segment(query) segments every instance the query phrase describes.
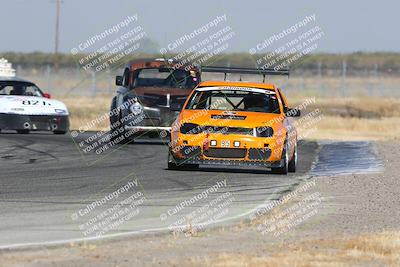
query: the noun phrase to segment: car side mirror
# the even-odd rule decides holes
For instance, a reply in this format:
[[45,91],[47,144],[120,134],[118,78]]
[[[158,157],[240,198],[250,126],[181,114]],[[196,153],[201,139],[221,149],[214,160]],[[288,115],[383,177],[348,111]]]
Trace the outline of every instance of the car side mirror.
[[48,93],[44,93],[43,96],[46,98],[50,99],[51,97],[52,96]]
[[116,76],[115,83],[117,86],[122,86],[123,84],[123,77],[121,76]]
[[291,117],[297,117],[301,116],[301,113],[299,109],[295,108],[288,108],[287,113],[286,111],[286,116]]
[[170,104],[170,110],[175,111],[180,111],[182,108],[183,104],[178,102],[174,102]]

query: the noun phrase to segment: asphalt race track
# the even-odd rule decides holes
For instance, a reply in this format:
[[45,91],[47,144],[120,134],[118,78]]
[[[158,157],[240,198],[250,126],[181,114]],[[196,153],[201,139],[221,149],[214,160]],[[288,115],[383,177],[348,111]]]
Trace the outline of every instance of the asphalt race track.
[[[59,136],[43,133],[33,133],[26,135],[19,135],[11,133],[0,133],[0,248],[22,247],[28,245],[54,244],[87,238],[94,238],[99,231],[94,225],[105,219],[101,215],[104,211],[112,209],[106,216],[119,212],[123,213],[119,204],[130,196],[137,201],[144,198],[143,202],[136,202],[130,211],[131,217],[117,224],[106,221],[101,225],[110,227],[101,236],[110,236],[148,232],[171,231],[171,225],[187,225],[188,221],[182,223],[182,218],[195,211],[197,218],[207,211],[199,209],[206,204],[211,205],[216,212],[213,217],[218,224],[226,224],[245,218],[258,205],[275,198],[290,190],[301,182],[310,177],[310,170],[319,150],[317,143],[302,141],[299,146],[299,168],[297,173],[287,175],[274,175],[263,169],[250,170],[246,169],[202,168],[198,170],[178,171],[167,170],[167,145],[158,139],[144,139],[137,142],[119,147],[100,155],[94,153],[83,155],[76,144],[90,135],[84,134],[73,140],[70,134]],[[111,199],[104,201],[106,196],[127,185],[131,187],[125,192],[120,192]],[[86,206],[98,200],[96,208]],[[218,188],[213,192],[207,191],[211,187]],[[134,202],[124,202],[122,207]]]

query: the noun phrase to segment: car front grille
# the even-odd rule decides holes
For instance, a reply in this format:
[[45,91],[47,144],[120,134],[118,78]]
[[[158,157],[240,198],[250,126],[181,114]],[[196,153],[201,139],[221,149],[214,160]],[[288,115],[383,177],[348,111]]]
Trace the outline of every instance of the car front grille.
[[198,146],[185,146],[180,149],[181,154],[186,158],[195,159],[200,159],[201,155],[201,148]]
[[249,148],[248,159],[251,160],[266,160],[270,157],[271,153],[271,150],[268,148],[263,149],[259,149],[251,148],[250,150]]
[[215,126],[204,126],[203,128],[202,126],[203,132],[210,133],[216,133],[228,135],[232,134],[243,135],[248,135],[252,136],[253,134],[253,128],[232,127]]
[[204,155],[207,157],[216,158],[244,158],[246,155],[246,149],[224,148],[208,148],[210,149],[204,151]]

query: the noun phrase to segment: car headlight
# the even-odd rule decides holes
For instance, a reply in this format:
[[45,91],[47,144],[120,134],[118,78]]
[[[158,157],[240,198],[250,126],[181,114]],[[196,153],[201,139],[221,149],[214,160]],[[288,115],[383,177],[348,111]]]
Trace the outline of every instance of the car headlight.
[[185,134],[198,134],[202,132],[202,130],[200,126],[196,124],[190,123],[184,123],[180,128],[180,133]]
[[59,114],[63,114],[67,113],[67,111],[62,109],[55,109],[55,112]]
[[130,110],[134,115],[138,115],[142,112],[143,108],[141,104],[137,102],[135,103],[130,106]]
[[272,137],[274,132],[272,127],[267,126],[263,126],[261,127],[257,127],[256,130],[256,136],[259,137]]

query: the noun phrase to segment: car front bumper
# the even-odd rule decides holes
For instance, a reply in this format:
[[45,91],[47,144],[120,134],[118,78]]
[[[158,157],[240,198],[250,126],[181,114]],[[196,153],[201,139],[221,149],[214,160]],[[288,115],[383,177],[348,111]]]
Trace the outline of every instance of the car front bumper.
[[[217,165],[240,166],[255,166],[278,167],[282,166],[283,162],[282,158],[283,142],[280,142],[281,139],[276,137],[267,138],[263,138],[251,136],[237,135],[208,134],[208,137],[200,135],[185,135],[179,134],[179,139],[170,142],[170,160],[177,164],[198,164]],[[210,146],[212,140],[215,146]]]
[[0,113],[0,129],[5,130],[19,130],[42,131],[69,131],[69,119],[68,115],[26,115],[14,114]]
[[239,167],[257,166],[264,167],[282,167],[284,163],[283,162],[282,160],[273,162],[267,161],[254,161],[238,160],[226,159],[222,160],[210,159],[189,159],[185,160],[172,160],[171,162],[175,163],[176,165],[189,164],[210,165],[226,166]]

